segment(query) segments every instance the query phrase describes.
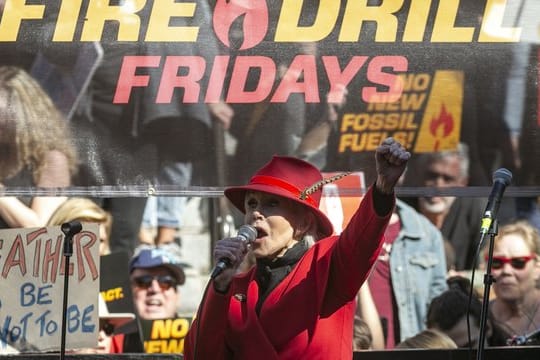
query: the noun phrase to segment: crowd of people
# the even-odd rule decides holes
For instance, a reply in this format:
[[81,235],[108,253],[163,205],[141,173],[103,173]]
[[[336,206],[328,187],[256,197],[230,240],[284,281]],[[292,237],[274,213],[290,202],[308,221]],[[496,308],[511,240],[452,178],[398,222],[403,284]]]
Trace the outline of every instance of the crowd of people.
[[[228,105],[224,102],[185,104],[177,91],[168,105],[155,102],[160,68],[149,69],[150,85],[133,93],[133,99],[125,106],[112,101],[123,57],[150,54],[173,55],[178,52],[213,58],[222,51],[212,32],[204,32],[201,43],[174,45],[104,41],[100,44],[103,54],[70,118],[61,112],[48,90],[32,74],[33,60],[40,54],[67,72],[80,54],[73,43],[39,47],[39,53],[15,47],[1,49],[7,53],[0,62],[0,190],[21,187],[50,190],[81,186],[157,185],[161,189],[208,185],[225,164],[216,165],[214,135],[225,130],[239,142],[230,160],[234,166],[227,180],[247,185],[226,187],[224,194],[234,209],[237,225],[250,224],[257,230],[256,239],[247,244],[240,236],[224,236],[212,249],[214,263],[225,260],[225,271],[209,280],[185,340],[184,358],[297,358],[313,356],[349,359],[354,351],[424,348],[454,349],[478,346],[481,323],[482,293],[470,274],[484,271],[489,263],[494,282],[490,298],[485,342],[486,346],[540,345],[540,197],[504,198],[501,205],[492,253],[480,242],[479,231],[486,199],[480,197],[423,194],[419,197],[396,197],[396,186],[460,190],[471,185],[486,185],[473,171],[481,149],[466,136],[451,150],[413,154],[393,137],[382,140],[375,151],[361,155],[370,157],[369,186],[356,213],[340,234],[335,236],[331,221],[319,208],[323,186],[348,173],[326,180],[323,173],[337,165],[326,152],[332,142],[349,90],[341,87],[338,95],[323,93],[319,104],[307,103],[299,96],[291,96],[287,102]],[[106,301],[99,295],[99,333],[96,348],[75,351],[105,353],[145,352],[139,320],[177,319],[189,260],[182,255],[181,221],[187,198],[176,196],[132,197],[104,196],[35,196],[31,193],[0,196],[0,229],[57,226],[70,221],[99,224],[100,257],[117,252],[127,253],[126,274],[134,311],[108,312]],[[507,103],[504,115],[519,113],[524,123],[508,124],[511,155],[482,157],[482,166],[493,157],[491,165],[507,163],[518,174],[517,185],[538,185],[538,171],[526,146],[536,143],[538,130],[525,116],[530,110]],[[533,57],[532,47],[515,47],[509,86],[518,86],[517,75]],[[212,13],[207,1],[201,0],[192,22],[209,25]],[[288,77],[289,53],[279,55],[276,82]],[[293,54],[314,55],[320,50],[314,43],[304,43],[290,50]],[[54,24],[54,7],[47,8],[46,20]],[[45,26],[40,36],[50,36],[52,28]],[[529,91],[531,84],[521,84],[520,90]],[[0,0],[0,15],[6,3]]]
[[[478,340],[481,302],[474,290],[471,305],[464,270],[471,270],[475,265],[474,252],[477,248],[474,219],[481,215],[478,205],[460,205],[471,199],[456,197],[419,198],[415,208],[398,199],[393,203],[389,197],[397,183],[403,181],[402,174],[410,154],[392,139],[386,139],[376,154],[378,177],[372,192],[361,204],[373,202],[371,209],[364,207],[335,243],[331,222],[318,208],[323,181],[320,171],[308,162],[290,157],[275,157],[255,174],[246,186],[228,188],[224,193],[234,206],[245,213],[244,222],[256,226],[258,238],[248,247],[236,237],[220,240],[214,250],[214,260],[231,259],[232,267],[212,281],[186,342],[186,357],[190,358],[209,350],[248,356],[250,350],[234,337],[271,336],[268,351],[298,352],[321,351],[321,345],[330,341],[324,334],[328,331],[339,331],[351,346],[326,346],[329,356],[348,357],[353,350],[422,347],[450,348],[474,346]],[[489,318],[487,344],[494,346],[508,345],[535,332],[540,324],[539,253],[540,240],[537,229],[525,220],[514,222],[505,220],[495,241],[492,268],[496,280]],[[46,137],[35,139],[25,134],[43,103],[61,131],[68,131],[50,100],[40,87],[24,70],[14,67],[0,67],[0,88],[4,89],[2,117],[6,129],[20,135],[3,132],[4,140],[11,138],[44,145],[33,149],[22,145],[14,150],[14,159],[5,158],[5,178],[27,172],[32,184],[40,186],[69,186],[77,159],[70,142],[47,145]],[[181,286],[186,280],[178,243],[170,239],[138,246],[129,264],[129,273],[135,314],[116,316],[124,320],[175,318],[177,314]],[[100,224],[100,255],[109,255],[113,216],[90,198],[37,197],[25,205],[19,199],[3,197],[1,215],[9,227],[55,226],[74,220]],[[465,145],[455,151],[420,156],[416,164],[415,176],[426,186],[466,186],[468,162]],[[276,321],[287,313],[279,309],[298,306],[298,325],[308,333],[314,332],[311,340],[292,332],[289,339],[281,327],[273,337],[266,331],[274,331],[270,321],[267,330],[234,330],[234,310],[226,298],[236,298],[237,292],[260,297],[250,302],[254,316],[262,320],[269,316]],[[114,334],[113,314],[103,312],[99,342],[108,344],[80,351],[112,352],[143,352],[144,348],[138,332]],[[300,288],[291,273],[303,277],[308,273],[321,274]],[[347,320],[338,329],[333,321],[315,321],[323,313]],[[371,230],[364,222],[374,216],[384,221]],[[292,285],[291,296],[277,290],[285,280]],[[325,300],[314,308],[306,308],[307,298]],[[210,318],[216,306],[222,307],[223,320]],[[30,94],[37,94],[43,102],[23,103]],[[465,323],[468,312],[473,320],[469,331]],[[243,261],[248,252],[253,259],[247,267]],[[37,219],[31,223],[17,222],[17,214],[22,219]],[[250,282],[254,282],[257,291],[251,295]],[[37,156],[25,155],[28,150],[37,150]],[[445,243],[457,252],[452,258]],[[219,326],[231,333],[213,332]],[[356,266],[355,272],[345,269],[347,264]],[[361,232],[366,239],[353,240]],[[446,280],[457,271],[460,276]],[[359,258],[350,258],[351,254],[363,255]],[[62,179],[50,178],[64,173]],[[342,274],[348,274],[350,280],[345,281]],[[310,189],[303,197],[301,189]],[[289,346],[281,348],[278,341]],[[21,216],[29,212],[35,216]]]

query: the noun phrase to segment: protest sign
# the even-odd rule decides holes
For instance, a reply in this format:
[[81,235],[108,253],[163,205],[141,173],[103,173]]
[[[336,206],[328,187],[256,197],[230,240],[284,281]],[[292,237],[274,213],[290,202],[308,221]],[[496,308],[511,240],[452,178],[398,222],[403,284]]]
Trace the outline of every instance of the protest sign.
[[[270,1],[266,0],[162,1],[49,1],[38,4],[8,0],[0,11],[0,44],[3,57],[34,63],[30,70],[62,111],[68,115],[78,137],[81,162],[89,172],[73,183],[78,186],[136,186],[150,182],[159,170],[155,165],[171,159],[155,151],[169,152],[168,143],[173,143],[174,155],[201,168],[194,186],[223,186],[209,169],[216,167],[227,185],[249,176],[275,153],[295,155],[296,146],[316,124],[328,121],[328,105],[338,105],[331,133],[319,141],[326,147],[319,155],[325,171],[363,171],[368,182],[374,177],[373,151],[384,137],[394,136],[415,155],[455,149],[458,143],[468,144],[471,160],[480,173],[471,177],[471,186],[490,186],[491,170],[500,165],[511,169],[523,165],[519,186],[537,186],[539,177],[537,162],[540,157],[539,55],[539,1],[492,0],[433,2],[395,0],[375,1]],[[230,106],[233,114],[226,138],[211,139],[212,115],[217,103]],[[222,155],[233,156],[234,168],[222,162]],[[50,69],[59,71],[61,76],[50,76]],[[170,191],[182,191],[180,184]]]
[[[65,273],[64,236],[59,226],[52,227],[8,229],[0,231],[0,274],[4,290],[0,296],[0,353],[3,349],[14,348],[22,352],[58,351],[61,345],[62,315]],[[73,236],[73,253],[69,258],[68,297],[66,313],[66,349],[92,347],[97,344],[98,322],[98,311],[97,306],[99,286],[99,235],[98,224],[84,224],[81,232]]]
[[131,313],[135,312],[129,278],[129,273],[128,269],[129,257],[127,253],[123,252],[115,252],[100,257],[100,272],[102,275],[100,281],[100,291],[105,301],[110,312]]
[[180,317],[172,319],[141,320],[141,325],[143,333],[144,347],[146,353],[183,353],[184,347],[184,340],[191,325],[192,321],[192,317]]
[[[366,190],[366,185],[363,172],[354,172],[336,181],[323,186],[322,195],[319,208],[325,213],[332,223],[335,234],[340,234],[342,230],[346,227],[351,218],[354,214]],[[325,179],[338,175],[338,173],[323,173]]]

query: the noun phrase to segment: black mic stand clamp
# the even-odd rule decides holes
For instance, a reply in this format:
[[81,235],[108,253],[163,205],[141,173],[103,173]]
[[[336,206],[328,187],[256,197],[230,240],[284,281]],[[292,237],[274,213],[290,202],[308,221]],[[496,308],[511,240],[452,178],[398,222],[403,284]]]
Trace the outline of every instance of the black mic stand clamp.
[[82,230],[82,226],[80,222],[77,221],[61,224],[61,230],[64,234],[64,245],[63,249],[64,261],[64,287],[63,296],[62,319],[61,340],[60,359],[62,360],[65,358],[66,336],[67,308],[68,298],[69,276],[69,272],[70,258],[73,253],[73,237]]
[[[491,273],[493,255],[494,239],[498,232],[498,223],[496,219],[493,219],[487,232],[489,239],[489,244],[486,265],[486,270],[483,281],[484,287],[482,306],[480,322],[480,330],[479,334],[477,355],[476,359],[479,360],[483,359],[483,353],[486,335],[487,316],[489,312],[489,300],[491,285],[496,281]],[[482,237],[486,234],[484,231]],[[480,242],[483,243],[483,237]]]

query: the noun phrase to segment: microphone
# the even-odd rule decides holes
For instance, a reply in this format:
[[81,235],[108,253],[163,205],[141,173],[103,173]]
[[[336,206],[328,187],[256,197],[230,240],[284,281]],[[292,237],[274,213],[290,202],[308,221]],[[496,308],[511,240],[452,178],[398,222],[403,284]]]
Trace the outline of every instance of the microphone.
[[66,237],[71,237],[78,233],[82,230],[82,226],[81,222],[77,221],[70,221],[72,222],[65,223],[61,225],[61,231],[63,232]]
[[82,224],[78,221],[75,220],[61,225],[61,230],[64,234],[64,255],[68,257],[72,255],[73,251],[73,245],[72,247],[73,240],[73,236],[80,232],[82,229]]
[[[237,237],[241,239],[246,245],[255,240],[257,236],[257,230],[253,226],[249,225],[242,225],[239,229]],[[231,266],[231,260],[228,258],[221,258],[218,262],[211,274],[211,279],[213,279],[223,272],[226,268]]]
[[512,179],[512,173],[508,170],[504,168],[500,168],[494,172],[493,177],[493,185],[492,190],[489,196],[488,201],[481,224],[481,234],[486,234],[491,228],[493,219],[495,219],[497,215],[502,197],[504,192],[506,188],[510,183]]

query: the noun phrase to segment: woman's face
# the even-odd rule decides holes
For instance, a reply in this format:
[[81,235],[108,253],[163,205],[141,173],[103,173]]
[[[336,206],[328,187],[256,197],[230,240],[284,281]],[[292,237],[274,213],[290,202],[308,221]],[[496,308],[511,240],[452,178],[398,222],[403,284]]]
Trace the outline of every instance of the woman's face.
[[104,330],[100,329],[98,335],[98,345],[96,354],[97,353],[107,354],[111,352],[112,339],[112,335],[107,335]]
[[[536,266],[536,259],[526,261],[524,268],[520,269],[508,262],[504,262],[501,268],[497,269],[492,266],[492,273],[496,279],[493,287],[498,300],[511,302],[518,301],[524,298],[526,294],[535,288]],[[531,256],[531,251],[522,237],[516,234],[507,234],[498,239],[494,246],[493,255],[493,259],[502,258],[510,259]]]
[[107,255],[111,253],[109,244],[109,240],[107,230],[105,226],[106,225],[100,224],[99,227],[99,234],[100,242],[99,251],[100,255]]
[[256,258],[273,258],[282,256],[288,248],[292,247],[297,241],[295,229],[299,229],[302,219],[305,218],[306,213],[302,206],[295,203],[288,199],[278,196],[260,192],[248,192],[245,197],[245,222],[255,227],[258,232],[257,239],[251,245],[251,250]]
[[[143,319],[156,319],[175,318],[179,299],[179,295],[176,282],[172,284],[161,284],[159,280],[160,276],[172,275],[168,269],[162,266],[151,268],[135,268],[131,274],[132,291],[135,308],[139,315]],[[150,276],[151,282],[147,285],[142,285],[137,282],[138,277]]]

